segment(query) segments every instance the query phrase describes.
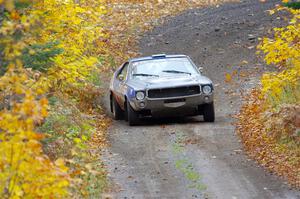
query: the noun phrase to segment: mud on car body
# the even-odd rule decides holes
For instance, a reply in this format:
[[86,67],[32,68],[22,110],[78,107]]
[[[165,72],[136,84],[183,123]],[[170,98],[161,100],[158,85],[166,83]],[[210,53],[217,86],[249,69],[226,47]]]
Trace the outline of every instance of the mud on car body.
[[189,57],[185,55],[162,55],[153,55],[149,57],[144,57],[132,59],[124,63],[113,75],[110,85],[110,105],[113,116],[116,120],[124,119],[128,121],[130,125],[137,125],[142,117],[147,117],[192,116],[199,115],[203,115],[205,122],[214,122],[215,118],[214,105],[214,99],[213,94],[214,90],[212,81],[203,75]]

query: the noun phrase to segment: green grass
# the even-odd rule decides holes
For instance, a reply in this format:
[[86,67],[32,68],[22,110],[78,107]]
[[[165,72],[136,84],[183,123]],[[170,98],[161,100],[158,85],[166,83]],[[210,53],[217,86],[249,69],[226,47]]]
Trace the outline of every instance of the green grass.
[[[196,171],[195,170],[192,164],[187,158],[183,157],[184,158],[180,158],[175,161],[175,165],[176,169],[178,169],[190,183],[188,187],[189,188],[193,188],[198,190],[199,191],[203,191],[207,189],[206,185],[202,183],[202,176]],[[175,155],[182,155],[184,151],[184,146],[182,143],[184,140],[184,135],[182,134],[177,133],[175,142],[172,145],[172,150]]]
[[83,172],[74,175],[74,185],[70,187],[70,192],[77,198],[101,198],[101,194],[108,185],[104,167],[103,166],[99,155],[94,149],[90,149],[89,141],[91,140],[92,135],[96,130],[94,124],[96,121],[82,113],[74,106],[69,105],[58,97],[53,96],[49,98],[50,109],[49,114],[42,126],[38,127],[38,131],[43,133],[48,136],[42,141],[44,151],[54,160],[61,157],[69,161],[68,166],[71,171],[79,170]]

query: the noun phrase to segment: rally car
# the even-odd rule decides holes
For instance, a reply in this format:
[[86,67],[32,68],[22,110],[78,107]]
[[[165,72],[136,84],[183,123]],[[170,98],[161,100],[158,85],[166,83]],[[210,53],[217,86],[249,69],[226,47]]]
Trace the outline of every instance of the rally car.
[[188,116],[203,115],[204,121],[211,122],[215,122],[214,99],[214,89],[212,81],[207,77],[203,75],[201,69],[197,68],[190,58],[185,55],[170,55],[160,54],[147,57],[136,58],[129,60],[123,64],[114,72],[110,85],[110,107],[114,120],[126,119],[130,125],[135,125],[139,124],[141,118],[150,117]]

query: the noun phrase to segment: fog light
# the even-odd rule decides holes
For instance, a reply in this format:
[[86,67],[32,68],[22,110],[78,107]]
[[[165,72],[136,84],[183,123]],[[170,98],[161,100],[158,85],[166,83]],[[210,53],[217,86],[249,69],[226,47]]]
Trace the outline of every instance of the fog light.
[[209,97],[207,96],[205,96],[204,99],[205,101],[209,101]]
[[141,108],[145,107],[145,103],[144,102],[140,102],[140,107],[143,107]]

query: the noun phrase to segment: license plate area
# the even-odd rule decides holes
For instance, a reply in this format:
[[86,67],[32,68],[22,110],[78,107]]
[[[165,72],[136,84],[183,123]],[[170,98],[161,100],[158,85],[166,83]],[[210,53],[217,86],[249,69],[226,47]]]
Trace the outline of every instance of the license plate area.
[[187,100],[185,99],[167,99],[169,100],[164,100],[165,105],[166,104],[175,103],[183,103]]

